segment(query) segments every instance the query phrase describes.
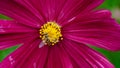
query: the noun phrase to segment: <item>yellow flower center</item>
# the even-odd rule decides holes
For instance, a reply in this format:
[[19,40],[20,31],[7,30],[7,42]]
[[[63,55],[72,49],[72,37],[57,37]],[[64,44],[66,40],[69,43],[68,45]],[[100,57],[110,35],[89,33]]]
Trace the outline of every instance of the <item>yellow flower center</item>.
[[42,26],[41,25],[40,33],[40,37],[44,43],[44,44],[49,45],[49,46],[54,45],[60,41],[58,40],[62,40],[63,39],[62,36],[61,32],[61,28],[57,23],[53,22],[47,22],[47,23]]

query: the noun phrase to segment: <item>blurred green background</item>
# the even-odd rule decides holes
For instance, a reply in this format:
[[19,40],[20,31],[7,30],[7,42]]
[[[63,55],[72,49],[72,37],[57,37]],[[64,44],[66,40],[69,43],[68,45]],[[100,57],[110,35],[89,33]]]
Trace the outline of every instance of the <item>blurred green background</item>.
[[[120,23],[120,0],[105,0],[105,1],[102,5],[98,7],[98,9],[103,8],[101,9],[106,9],[111,10],[114,18]],[[116,68],[120,68],[120,51],[117,52],[113,52],[98,48],[94,47],[93,48],[97,50],[107,57],[111,63],[112,62],[115,66]],[[17,48],[16,46],[3,50],[0,50],[0,61],[2,61],[6,56]],[[0,19],[10,19],[8,17],[1,15],[0,14]]]

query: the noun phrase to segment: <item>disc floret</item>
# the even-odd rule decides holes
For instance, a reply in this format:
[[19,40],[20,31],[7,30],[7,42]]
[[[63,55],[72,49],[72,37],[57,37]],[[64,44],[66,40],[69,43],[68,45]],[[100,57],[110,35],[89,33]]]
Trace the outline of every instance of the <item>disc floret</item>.
[[63,39],[62,36],[61,32],[61,28],[57,23],[53,22],[47,22],[47,23],[42,26],[41,25],[40,33],[40,37],[45,44],[51,46],[49,45],[54,45],[60,41],[58,40],[62,40]]

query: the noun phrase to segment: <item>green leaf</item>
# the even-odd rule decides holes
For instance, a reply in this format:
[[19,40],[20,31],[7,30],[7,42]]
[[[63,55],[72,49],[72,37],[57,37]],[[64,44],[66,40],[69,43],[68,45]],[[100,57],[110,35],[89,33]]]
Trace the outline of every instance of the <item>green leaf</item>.
[[12,47],[7,49],[1,50],[0,51],[0,62],[8,55],[12,52],[17,48],[18,48],[18,46],[14,46]]

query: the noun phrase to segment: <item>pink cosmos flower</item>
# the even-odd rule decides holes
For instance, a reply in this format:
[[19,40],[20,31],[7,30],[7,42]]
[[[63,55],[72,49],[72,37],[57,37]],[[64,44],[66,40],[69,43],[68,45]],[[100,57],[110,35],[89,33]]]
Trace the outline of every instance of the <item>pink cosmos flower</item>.
[[103,1],[104,0],[0,0],[0,13],[10,17],[13,19],[11,20],[0,20],[0,49],[3,49],[20,44],[22,45],[12,53],[5,58],[0,64],[0,68],[114,68],[114,66],[103,56],[99,53],[92,49],[88,46],[86,45],[91,45],[109,50],[113,51],[120,50],[120,29],[119,25],[115,20],[111,18],[111,14],[110,11],[106,10],[92,10],[95,8],[100,5]]

